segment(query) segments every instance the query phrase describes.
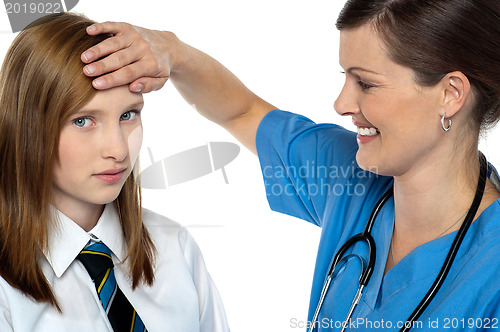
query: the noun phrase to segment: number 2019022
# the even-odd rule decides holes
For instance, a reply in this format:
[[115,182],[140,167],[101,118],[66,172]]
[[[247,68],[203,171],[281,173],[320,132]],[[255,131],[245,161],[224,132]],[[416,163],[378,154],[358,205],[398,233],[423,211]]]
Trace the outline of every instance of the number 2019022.
[[6,13],[9,14],[18,14],[22,13],[26,14],[30,13],[33,14],[37,13],[46,14],[58,13],[64,11],[60,3],[21,3],[11,3],[7,2],[9,3],[5,3]]
[[444,320],[444,324],[443,328],[448,329],[452,328],[453,329],[473,328],[476,329],[497,329],[499,320],[496,318],[491,319],[489,318],[481,318],[473,319],[475,318],[464,319],[466,318],[459,319],[455,318],[451,319],[446,317]]

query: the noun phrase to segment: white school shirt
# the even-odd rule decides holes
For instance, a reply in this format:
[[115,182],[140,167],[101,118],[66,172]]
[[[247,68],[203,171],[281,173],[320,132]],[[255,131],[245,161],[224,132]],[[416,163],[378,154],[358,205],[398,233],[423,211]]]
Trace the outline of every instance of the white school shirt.
[[58,211],[59,227],[49,232],[48,249],[40,259],[41,267],[51,287],[62,310],[62,315],[54,307],[44,303],[38,303],[10,285],[0,276],[0,332],[12,331],[21,332],[113,331],[96,292],[95,286],[82,263],[75,258],[91,239],[99,239],[110,248],[115,266],[115,274],[118,285],[138,313],[149,332],[224,332],[229,330],[222,302],[215,285],[206,269],[202,255],[196,243],[187,230],[171,220],[144,209],[143,220],[156,247],[157,253],[154,273],[155,279],[153,286],[140,285],[133,291],[125,264],[120,264],[126,256],[127,251],[117,213],[113,205],[108,203],[95,227],[88,233],[67,217]]

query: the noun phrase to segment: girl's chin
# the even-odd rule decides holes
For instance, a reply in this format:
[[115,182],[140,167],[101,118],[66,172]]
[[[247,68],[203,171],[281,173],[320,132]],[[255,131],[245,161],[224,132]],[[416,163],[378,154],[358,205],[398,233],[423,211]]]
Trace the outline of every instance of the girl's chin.
[[121,191],[104,193],[98,196],[101,196],[99,197],[95,197],[95,198],[92,203],[96,204],[97,205],[105,205],[114,202],[118,197]]

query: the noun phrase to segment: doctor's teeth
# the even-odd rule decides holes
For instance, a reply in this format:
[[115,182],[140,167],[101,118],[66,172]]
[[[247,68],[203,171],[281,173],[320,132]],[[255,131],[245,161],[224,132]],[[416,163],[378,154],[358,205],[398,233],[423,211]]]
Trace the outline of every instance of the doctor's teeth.
[[373,136],[377,134],[378,132],[376,128],[362,128],[358,127],[358,134],[364,136]]

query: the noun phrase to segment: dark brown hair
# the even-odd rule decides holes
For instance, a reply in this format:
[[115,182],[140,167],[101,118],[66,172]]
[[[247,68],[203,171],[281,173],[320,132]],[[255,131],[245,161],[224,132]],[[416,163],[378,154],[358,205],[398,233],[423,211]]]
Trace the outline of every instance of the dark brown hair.
[[495,0],[348,0],[338,18],[336,25],[339,30],[354,28],[371,23],[386,45],[389,57],[398,64],[411,68],[414,72],[416,82],[423,86],[434,86],[447,74],[458,70],[468,77],[472,87],[475,103],[472,115],[471,127],[476,133],[494,126],[500,120],[500,2]]
[[[59,135],[63,124],[69,116],[89,102],[96,93],[89,78],[84,75],[80,54],[90,47],[109,37],[109,35],[89,36],[85,28],[95,22],[79,15],[64,13],[44,17],[18,34],[7,53],[0,74],[0,270],[0,275],[12,286],[39,302],[48,302],[59,308],[51,288],[40,267],[39,261],[43,249],[47,249],[49,227],[57,227],[57,221],[51,211],[51,188],[54,162],[58,162]],[[140,191],[133,176],[129,176],[115,202],[128,250],[133,288],[142,280],[151,285],[154,277],[153,270],[154,246],[142,221],[141,200]]]

